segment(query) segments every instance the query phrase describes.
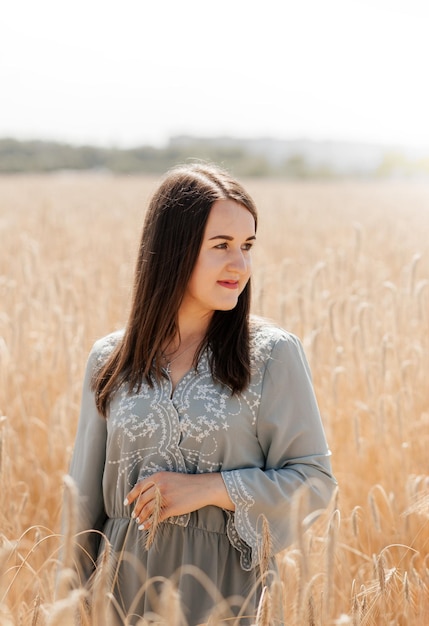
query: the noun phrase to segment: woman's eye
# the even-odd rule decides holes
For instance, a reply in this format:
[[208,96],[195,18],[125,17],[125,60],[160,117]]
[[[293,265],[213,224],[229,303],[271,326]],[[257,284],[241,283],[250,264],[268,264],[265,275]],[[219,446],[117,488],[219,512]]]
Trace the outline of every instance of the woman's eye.
[[[253,246],[253,242],[246,242],[241,246],[241,250],[245,251],[249,251]],[[222,242],[213,247],[216,249],[227,249],[228,247],[228,242]]]

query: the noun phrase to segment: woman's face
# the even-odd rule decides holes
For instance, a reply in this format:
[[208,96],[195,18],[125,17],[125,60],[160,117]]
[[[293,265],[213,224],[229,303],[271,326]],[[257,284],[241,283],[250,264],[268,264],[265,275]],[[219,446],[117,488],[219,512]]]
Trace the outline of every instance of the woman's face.
[[237,202],[227,199],[220,199],[213,204],[207,222],[200,252],[185,293],[181,308],[181,313],[186,313],[200,317],[210,315],[216,310],[229,310],[235,307],[239,297],[248,282],[251,272],[251,249],[255,241],[255,221],[249,210]]

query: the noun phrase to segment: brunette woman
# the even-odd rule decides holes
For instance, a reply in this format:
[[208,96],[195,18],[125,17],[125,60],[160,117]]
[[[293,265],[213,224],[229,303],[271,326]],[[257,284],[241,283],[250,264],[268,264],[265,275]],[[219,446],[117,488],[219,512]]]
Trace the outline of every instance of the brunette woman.
[[291,513],[295,494],[305,486],[307,490],[303,517],[326,507],[336,484],[331,472],[330,457],[303,348],[298,338],[270,323],[250,316],[250,283],[252,248],[256,240],[257,212],[251,197],[228,173],[213,166],[195,164],[176,168],[167,174],[152,199],[145,220],[136,267],[132,307],[125,329],[97,341],[90,354],[85,378],[80,418],[70,471],[81,497],[81,528],[79,570],[85,580],[90,577],[107,540],[115,556],[112,576],[113,606],[118,625],[126,619],[132,624],[156,609],[162,579],[171,579],[178,588],[186,621],[192,626],[204,622],[223,597],[229,606],[224,616],[243,614],[253,616],[239,624],[252,623],[261,591],[259,567],[262,519],[267,520],[272,543],[271,566],[275,572],[275,555],[293,541],[295,526]]

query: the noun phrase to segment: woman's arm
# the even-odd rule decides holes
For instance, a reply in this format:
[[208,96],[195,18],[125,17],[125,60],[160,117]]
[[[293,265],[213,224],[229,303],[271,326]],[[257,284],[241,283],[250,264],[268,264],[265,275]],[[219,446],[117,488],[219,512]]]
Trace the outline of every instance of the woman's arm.
[[[106,420],[99,414],[95,404],[94,394],[91,389],[91,377],[96,366],[100,343],[96,342],[89,356],[84,379],[79,420],[69,472],[70,475],[77,487],[79,497],[78,506],[78,517],[76,521],[77,541],[77,568],[83,583],[89,578],[93,571],[100,541],[100,535],[98,531],[102,529],[106,516],[103,497],[102,482],[106,453],[106,441],[107,433]],[[63,528],[66,522],[63,512]]]
[[301,343],[296,337],[285,332],[276,342],[266,365],[257,420],[257,438],[266,459],[264,468],[254,467],[222,471],[222,475],[230,497],[235,504],[234,523],[241,540],[251,548],[251,564],[244,568],[256,566],[260,549],[262,522],[264,518],[268,521],[272,542],[273,554],[281,551],[294,541],[301,526],[307,527],[329,503],[336,488],[336,481],[332,473],[329,451],[313,388],[310,371]]

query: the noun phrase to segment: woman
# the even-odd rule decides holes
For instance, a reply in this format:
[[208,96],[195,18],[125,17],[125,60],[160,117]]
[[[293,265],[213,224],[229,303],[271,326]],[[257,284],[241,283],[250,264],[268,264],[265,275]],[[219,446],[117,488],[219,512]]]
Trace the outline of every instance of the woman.
[[[195,164],[176,168],[169,172],[154,195],[146,216],[137,263],[132,307],[126,329],[96,341],[88,361],[81,412],[70,472],[81,494],[81,530],[101,531],[115,555],[113,582],[117,622],[137,623],[138,618],[156,610],[162,577],[172,579],[178,588],[186,621],[192,625],[205,621],[221,597],[227,599],[228,615],[246,614],[254,617],[261,590],[259,566],[263,519],[268,523],[272,549],[270,566],[275,569],[274,555],[294,540],[291,516],[294,496],[305,485],[308,491],[303,516],[326,507],[335,486],[327,446],[304,354],[299,339],[271,324],[249,316],[250,297],[251,249],[255,242],[257,219],[255,204],[239,183],[217,167]],[[96,542],[99,531],[81,534],[80,569],[83,578],[90,576],[101,549]]]

